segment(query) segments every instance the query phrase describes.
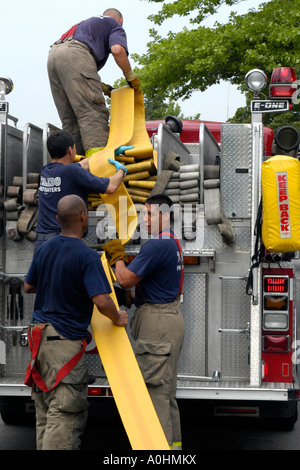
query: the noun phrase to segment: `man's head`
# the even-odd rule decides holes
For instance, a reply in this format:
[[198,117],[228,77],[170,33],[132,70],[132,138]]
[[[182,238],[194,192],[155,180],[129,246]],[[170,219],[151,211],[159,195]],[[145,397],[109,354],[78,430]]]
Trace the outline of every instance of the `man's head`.
[[117,9],[113,8],[109,8],[104,11],[103,16],[108,16],[113,18],[121,24],[121,27],[123,24],[123,17],[121,13]]
[[51,159],[60,159],[64,157],[71,152],[75,155],[76,151],[75,147],[74,140],[71,134],[65,131],[56,130],[50,133],[50,134],[47,140],[47,148],[50,155]]
[[143,217],[144,224],[149,234],[156,235],[161,231],[170,227],[170,223],[173,219],[173,213],[172,211],[173,203],[170,198],[164,195],[158,195],[150,196],[145,202],[145,206],[144,210]]
[[62,229],[62,234],[67,233],[65,234],[76,232],[81,236],[88,228],[88,215],[86,205],[80,197],[76,195],[67,195],[60,199],[57,206],[57,219]]

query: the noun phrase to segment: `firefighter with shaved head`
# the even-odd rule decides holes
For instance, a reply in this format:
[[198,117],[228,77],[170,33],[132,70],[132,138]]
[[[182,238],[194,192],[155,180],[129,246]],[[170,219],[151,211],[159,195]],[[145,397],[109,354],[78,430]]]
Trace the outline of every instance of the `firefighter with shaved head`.
[[107,279],[98,253],[85,245],[82,240],[82,235],[88,228],[88,213],[84,202],[78,195],[68,195],[60,199],[57,208],[57,217],[62,229],[61,234],[44,242],[35,255],[26,277],[24,285],[26,293],[36,293],[32,322],[29,331],[29,337],[32,359],[27,369],[25,384],[32,387],[36,411],[37,450],[76,450],[80,448],[80,439],[85,427],[87,416],[87,399],[88,373],[84,352],[94,305],[117,326],[126,326],[128,319],[127,313],[122,310],[118,311],[109,295],[111,289]]
[[105,104],[103,93],[110,96],[111,87],[103,83],[98,73],[105,65],[110,53],[121,70],[129,85],[135,90],[139,88],[140,82],[136,75],[132,70],[128,57],[127,37],[123,25],[123,15],[114,8],[109,8],[100,16],[95,16],[82,21],[71,28],[57,41],[51,47],[48,58],[48,74],[53,98],[64,130],[70,132],[74,138],[78,154],[89,156],[96,151],[106,146],[109,131],[108,122],[109,114]]
[[117,280],[122,287],[127,289],[135,286],[135,299],[136,309],[131,331],[135,342],[135,354],[157,414],[171,449],[181,449],[181,434],[180,415],[176,399],[177,365],[183,342],[184,332],[184,321],[182,316],[180,299],[182,294],[183,272],[182,253],[180,244],[170,227],[173,203],[167,196],[158,194],[148,198],[145,203],[143,217],[143,221],[150,237],[142,246],[139,253],[130,264],[126,265],[127,257],[120,240],[111,240],[103,246],[108,255],[111,265],[115,265],[115,273]]

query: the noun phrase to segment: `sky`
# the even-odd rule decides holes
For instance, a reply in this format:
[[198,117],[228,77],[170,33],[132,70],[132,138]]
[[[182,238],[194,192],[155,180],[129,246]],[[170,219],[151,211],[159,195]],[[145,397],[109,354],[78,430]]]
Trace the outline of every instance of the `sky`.
[[[124,26],[127,36],[129,52],[141,54],[146,53],[149,40],[149,29],[155,27],[162,36],[170,30],[179,32],[184,25],[188,26],[187,20],[180,18],[169,19],[161,28],[156,26],[146,17],[159,11],[161,4],[142,0],[126,0],[103,1],[89,0],[52,0],[48,2],[41,0],[15,0],[11,2],[4,2],[1,9],[0,48],[0,76],[7,76],[13,81],[14,89],[6,98],[9,104],[9,113],[18,119],[18,128],[22,129],[27,122],[42,127],[47,123],[62,127],[51,94],[47,72],[47,59],[50,45],[72,26],[81,20],[103,13],[106,8],[113,7],[121,11],[124,18]],[[224,83],[210,87],[206,92],[195,92],[189,100],[179,102],[182,111],[187,117],[200,113],[200,120],[217,121],[224,121],[233,116],[237,108],[245,105],[245,99],[233,84]],[[226,22],[231,10],[236,11],[240,14],[246,13],[250,8],[257,8],[263,0],[247,0],[232,8],[222,6],[217,15],[207,21],[206,26],[212,26],[215,21]],[[102,81],[111,84],[123,76],[111,54],[105,66],[100,73]],[[132,68],[136,65],[129,56]]]

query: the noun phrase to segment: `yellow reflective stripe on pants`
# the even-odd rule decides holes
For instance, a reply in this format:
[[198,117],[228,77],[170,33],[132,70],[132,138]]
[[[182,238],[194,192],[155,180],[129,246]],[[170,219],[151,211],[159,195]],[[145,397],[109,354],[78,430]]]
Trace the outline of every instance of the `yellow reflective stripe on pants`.
[[173,450],[182,450],[182,442],[180,441],[178,442],[173,442],[172,446],[170,446],[170,449]]

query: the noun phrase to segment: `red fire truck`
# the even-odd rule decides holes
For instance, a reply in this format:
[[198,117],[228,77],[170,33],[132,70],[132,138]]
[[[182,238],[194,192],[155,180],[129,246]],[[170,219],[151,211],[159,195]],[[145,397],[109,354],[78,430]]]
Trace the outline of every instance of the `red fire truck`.
[[[205,404],[205,410],[217,416],[237,415],[276,419],[277,424],[291,430],[297,418],[297,401],[300,395],[298,372],[297,339],[297,299],[296,295],[298,251],[274,252],[265,249],[260,235],[263,222],[261,176],[262,163],[277,154],[297,158],[299,135],[295,128],[286,125],[274,133],[263,125],[262,117],[265,112],[288,112],[296,91],[294,69],[282,67],[275,70],[270,87],[270,99],[259,100],[259,93],[267,84],[266,75],[260,70],[252,70],[246,76],[247,85],[254,95],[251,105],[252,121],[248,124],[232,124],[217,122],[189,121],[169,117],[164,121],[146,122],[150,139],[157,154],[157,174],[163,171],[165,159],[169,152],[175,153],[179,161],[193,168],[195,184],[189,192],[183,183],[172,196],[178,211],[177,226],[184,256],[184,293],[182,309],[185,320],[185,338],[179,362],[177,396],[183,400],[198,400]],[[30,227],[20,233],[15,215],[19,218],[28,207],[22,198],[28,183],[47,161],[45,141],[52,127],[48,124],[42,129],[29,123],[22,131],[17,128],[17,120],[9,114],[6,99],[0,100],[0,174],[3,204],[1,209],[3,213],[0,243],[0,288],[0,409],[3,420],[10,423],[20,413],[32,410],[29,388],[23,385],[24,375],[30,356],[28,348],[27,329],[32,312],[34,297],[23,293],[23,281],[32,258],[33,246]],[[91,400],[111,399],[110,388],[91,335],[86,355],[90,372],[96,379],[88,388]],[[100,230],[108,231],[109,218],[104,208],[89,211],[90,229],[86,242],[93,247],[106,238]],[[11,186],[17,185],[19,176],[22,181],[16,193],[17,204],[11,215],[5,203]],[[125,247],[129,256],[134,256],[139,252],[142,236],[140,235]],[[9,91],[10,79],[0,78],[3,89],[2,97]],[[129,316],[133,314],[134,307],[128,307]],[[179,174],[173,177],[181,181]]]

